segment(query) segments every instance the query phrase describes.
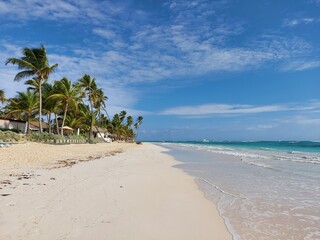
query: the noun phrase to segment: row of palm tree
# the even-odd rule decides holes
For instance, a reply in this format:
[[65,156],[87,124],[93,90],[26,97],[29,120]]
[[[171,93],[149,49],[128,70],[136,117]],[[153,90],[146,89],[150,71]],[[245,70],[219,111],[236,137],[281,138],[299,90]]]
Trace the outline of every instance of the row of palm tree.
[[88,133],[88,141],[92,141],[93,128],[98,126],[106,128],[112,134],[114,139],[119,140],[124,137],[126,140],[135,138],[143,119],[140,115],[134,125],[132,116],[127,116],[125,111],[115,115],[111,121],[106,110],[105,100],[109,99],[105,96],[103,89],[97,86],[96,79],[86,74],[80,78],[77,82],[73,83],[65,77],[60,80],[56,80],[52,85],[48,81],[49,76],[57,68],[58,64],[50,65],[47,56],[45,46],[38,48],[24,48],[22,52],[23,56],[20,58],[11,58],[7,59],[6,64],[10,64],[17,65],[21,71],[16,74],[14,80],[19,81],[23,79],[28,79],[25,83],[28,87],[26,92],[18,92],[14,98],[6,99],[4,91],[0,89],[0,102],[7,101],[4,111],[5,115],[17,118],[24,119],[30,123],[31,120],[38,116],[40,133],[42,132],[43,114],[46,115],[50,133],[54,131],[58,134],[64,135],[64,126],[67,125],[73,128],[77,128],[81,129],[82,133]]

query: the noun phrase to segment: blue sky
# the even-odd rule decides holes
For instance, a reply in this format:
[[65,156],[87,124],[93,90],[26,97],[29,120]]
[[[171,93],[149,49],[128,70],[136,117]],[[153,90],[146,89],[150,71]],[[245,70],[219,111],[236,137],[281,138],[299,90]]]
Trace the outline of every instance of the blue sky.
[[17,70],[16,66],[5,66],[4,61],[9,57],[20,57],[22,47],[38,47],[41,43],[46,46],[51,64],[58,63],[60,68],[50,77],[51,81],[65,76],[74,81],[78,79],[85,73],[97,78],[98,82],[109,98],[107,105],[111,114],[124,109],[133,116],[144,115],[144,120],[139,137],[143,140],[200,140],[204,138],[215,140],[320,140],[320,0],[263,0],[259,1],[251,0],[196,0],[192,1],[170,0],[129,0],[125,1],[61,0],[0,0],[0,63],[0,88],[5,90],[9,97],[14,96],[16,91],[22,91],[25,87],[22,82],[12,82]]

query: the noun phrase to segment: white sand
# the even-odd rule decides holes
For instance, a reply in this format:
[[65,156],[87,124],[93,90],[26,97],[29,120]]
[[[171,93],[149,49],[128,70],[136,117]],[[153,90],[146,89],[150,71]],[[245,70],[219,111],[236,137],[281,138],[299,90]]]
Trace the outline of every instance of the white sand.
[[[29,179],[14,180],[9,186],[0,185],[0,195],[8,192],[9,196],[0,196],[0,240],[8,240],[30,240],[36,239],[57,240],[63,239],[86,240],[90,239],[133,240],[189,240],[204,240],[208,239],[215,240],[232,239],[227,230],[213,203],[206,199],[195,183],[193,178],[178,169],[171,167],[176,163],[170,156],[163,153],[163,148],[149,144],[139,146],[128,148],[125,152],[93,161],[80,163],[70,167],[49,170],[30,168],[28,174],[35,175]],[[12,176],[11,180],[18,177]]]

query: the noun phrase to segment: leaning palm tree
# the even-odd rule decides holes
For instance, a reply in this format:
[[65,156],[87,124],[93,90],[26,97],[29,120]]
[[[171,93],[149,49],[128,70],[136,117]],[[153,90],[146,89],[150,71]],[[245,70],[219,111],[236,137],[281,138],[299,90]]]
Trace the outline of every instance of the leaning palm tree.
[[18,95],[14,98],[10,99],[8,104],[6,108],[7,115],[14,115],[18,114],[23,118],[27,120],[28,124],[27,133],[29,133],[30,129],[30,119],[37,113],[38,109],[38,105],[39,101],[37,96],[33,90],[27,90],[27,92],[18,92]]
[[121,111],[119,115],[121,123],[123,123],[123,122],[126,117],[127,112],[124,110],[122,111]]
[[143,117],[142,116],[138,116],[136,123],[135,122],[134,126],[136,130],[136,139],[138,136],[139,130],[141,123],[142,125]]
[[82,92],[78,87],[74,85],[67,78],[63,78],[59,81],[55,81],[54,86],[55,84],[56,92],[47,98],[48,101],[58,101],[63,106],[64,110],[63,118],[61,128],[61,135],[63,135],[63,129],[67,114],[67,113],[70,108],[77,109],[80,102],[82,96]]
[[24,78],[36,77],[38,83],[39,105],[39,122],[40,132],[42,132],[42,85],[43,81],[47,80],[49,76],[56,68],[59,64],[49,65],[49,64],[45,47],[42,44],[40,48],[24,48],[22,52],[23,56],[20,58],[7,58],[6,65],[10,63],[14,65],[18,65],[18,69],[23,69],[21,72],[17,73],[14,79],[15,81],[19,81]]
[[133,117],[132,116],[128,116],[126,120],[127,122],[126,126],[129,128],[131,128],[131,127],[133,123]]

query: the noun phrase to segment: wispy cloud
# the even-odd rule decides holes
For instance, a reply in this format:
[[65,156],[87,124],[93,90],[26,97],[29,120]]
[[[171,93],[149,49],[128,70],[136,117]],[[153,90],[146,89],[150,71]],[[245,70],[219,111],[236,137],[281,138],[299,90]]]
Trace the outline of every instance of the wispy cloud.
[[292,121],[299,124],[306,125],[320,125],[320,118],[309,118],[304,116],[301,116],[294,118]]
[[278,126],[278,124],[259,124],[257,125],[248,127],[245,129],[252,131],[258,131],[256,130],[260,131],[269,130],[274,128]]
[[287,124],[300,125],[309,126],[320,125],[320,119],[317,114],[316,116],[311,114],[307,115],[299,115],[299,114],[295,116],[290,118],[279,119],[278,122],[280,124]]
[[320,67],[320,60],[310,60],[308,61],[293,61],[289,63],[288,63],[284,66],[283,66],[282,70],[287,71],[301,71],[309,69],[318,68]]
[[241,105],[219,104],[209,104],[193,106],[183,106],[171,108],[164,110],[159,114],[164,115],[169,115],[189,117],[197,116],[200,117],[207,117],[220,115],[229,116],[235,116],[247,114],[268,113],[273,112],[296,111],[312,111],[319,110],[320,107],[318,103],[312,102],[305,105],[292,105],[294,104],[286,105],[266,105],[262,106],[246,105]]
[[120,4],[116,4],[110,1],[106,2],[98,2],[87,0],[83,0],[79,1],[75,0],[67,0],[69,1],[59,0],[54,1],[48,0],[10,0],[6,1],[0,1],[0,16],[2,15],[12,20],[32,20],[36,19],[55,20],[73,20],[82,19],[83,23],[89,20],[97,23],[108,19],[115,14],[118,14],[124,10]]
[[320,0],[309,0],[308,3],[313,4],[320,4]]
[[293,19],[285,19],[284,24],[286,26],[293,27],[299,25],[303,25],[319,22],[319,19],[313,18],[297,18]]
[[94,31],[92,32],[100,36],[109,40],[114,38],[116,35],[113,31],[105,29],[99,28],[95,28],[91,31]]

